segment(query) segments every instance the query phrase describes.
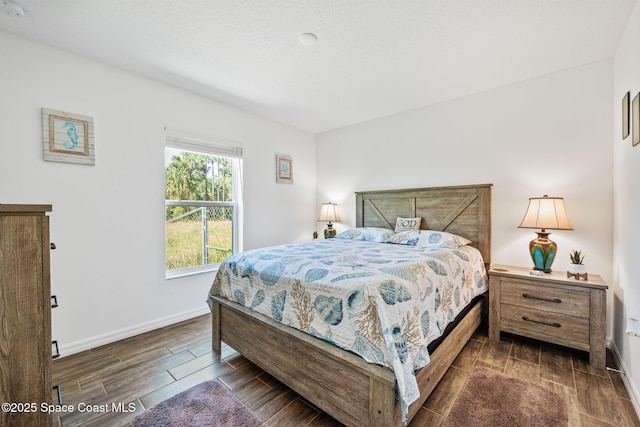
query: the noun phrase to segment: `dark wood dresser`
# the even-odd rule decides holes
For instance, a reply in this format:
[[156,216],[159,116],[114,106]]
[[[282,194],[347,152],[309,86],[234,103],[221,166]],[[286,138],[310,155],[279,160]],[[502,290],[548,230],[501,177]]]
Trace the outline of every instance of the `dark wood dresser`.
[[49,406],[52,402],[52,354],[50,272],[50,254],[49,219],[46,213],[52,210],[51,205],[16,205],[0,204],[0,402],[3,406],[0,416],[0,426],[51,426],[52,416],[41,408],[42,403]]

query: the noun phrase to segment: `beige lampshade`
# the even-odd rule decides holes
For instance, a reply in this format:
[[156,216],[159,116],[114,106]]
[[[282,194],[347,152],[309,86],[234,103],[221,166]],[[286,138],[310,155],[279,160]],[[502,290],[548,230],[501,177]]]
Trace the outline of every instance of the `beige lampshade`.
[[562,197],[550,197],[545,195],[541,198],[530,198],[527,210],[521,223],[518,228],[538,228],[543,230],[547,229],[564,230],[573,230],[565,210],[564,201]]
[[341,220],[337,210],[337,204],[329,202],[323,203],[317,221],[328,221],[329,223],[334,222],[341,222]]

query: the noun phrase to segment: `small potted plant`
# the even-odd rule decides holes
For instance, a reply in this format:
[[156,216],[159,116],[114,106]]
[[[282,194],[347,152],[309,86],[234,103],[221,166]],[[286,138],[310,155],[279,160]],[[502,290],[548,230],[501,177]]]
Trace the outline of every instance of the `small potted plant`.
[[583,263],[585,256],[582,252],[577,250],[573,250],[570,254],[570,263],[568,266],[567,271],[572,274],[584,274],[587,272],[586,267]]

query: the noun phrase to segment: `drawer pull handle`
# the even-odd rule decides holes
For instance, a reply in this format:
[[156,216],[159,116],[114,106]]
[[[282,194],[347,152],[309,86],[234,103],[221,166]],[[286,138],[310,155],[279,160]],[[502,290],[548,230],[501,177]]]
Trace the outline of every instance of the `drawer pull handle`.
[[557,303],[561,303],[562,301],[561,299],[557,298],[549,299],[551,298],[545,298],[529,295],[531,294],[524,293],[521,295],[525,298],[534,299],[548,302]]
[[57,295],[53,295],[51,296],[52,302],[51,308],[55,308],[59,306],[58,305]]
[[522,319],[526,321],[536,323],[554,327],[558,328],[561,327],[561,324],[555,322],[553,323],[542,321],[535,320],[530,318],[527,316],[523,316]]
[[55,347],[55,352],[52,356],[52,359],[56,359],[56,358],[60,357],[60,354],[58,342],[57,340],[53,340],[51,345]]
[[60,385],[57,385],[53,387],[53,390],[56,390],[57,394],[57,398],[58,402],[57,402],[56,406],[61,406],[62,404],[61,387]]

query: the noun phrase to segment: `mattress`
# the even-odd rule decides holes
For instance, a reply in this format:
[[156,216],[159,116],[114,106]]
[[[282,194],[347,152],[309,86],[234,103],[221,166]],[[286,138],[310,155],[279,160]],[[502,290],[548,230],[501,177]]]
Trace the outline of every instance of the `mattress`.
[[229,257],[220,267],[208,295],[227,299],[356,354],[369,362],[388,367],[394,371],[401,401],[407,406],[418,398],[419,390],[413,372],[429,363],[428,344],[442,336],[446,328],[475,297],[487,291],[485,264],[478,250],[471,246],[430,248],[348,239],[328,239],[277,246],[248,251]]

